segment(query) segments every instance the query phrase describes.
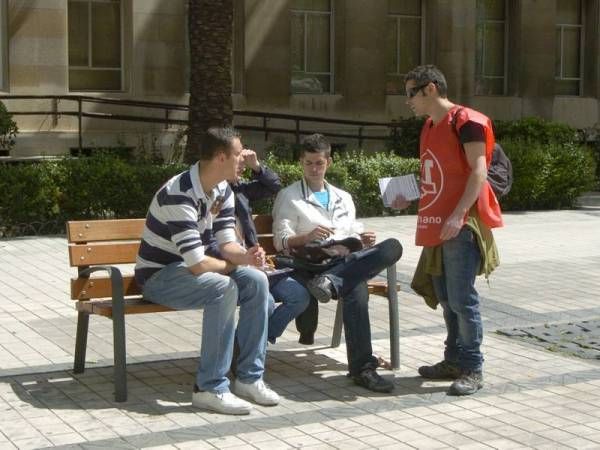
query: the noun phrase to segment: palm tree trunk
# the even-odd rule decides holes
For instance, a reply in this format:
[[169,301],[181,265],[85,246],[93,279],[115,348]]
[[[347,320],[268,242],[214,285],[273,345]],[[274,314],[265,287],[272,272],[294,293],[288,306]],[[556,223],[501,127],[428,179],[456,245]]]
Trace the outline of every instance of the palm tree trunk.
[[233,118],[231,94],[232,90],[231,71],[231,59],[233,16],[233,0],[188,0],[189,7],[188,16],[190,48],[190,78],[189,129],[186,152],[184,158],[187,163],[193,163],[199,159],[199,144],[205,131],[212,126],[231,126]]

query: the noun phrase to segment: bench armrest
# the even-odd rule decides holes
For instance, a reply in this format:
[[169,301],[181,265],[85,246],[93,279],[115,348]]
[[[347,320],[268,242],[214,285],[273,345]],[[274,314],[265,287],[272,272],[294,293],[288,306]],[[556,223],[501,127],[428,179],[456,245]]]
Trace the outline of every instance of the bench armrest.
[[117,266],[93,266],[79,271],[79,275],[88,276],[94,272],[103,271],[107,272],[111,280],[111,285],[113,309],[113,316],[124,317],[124,300],[123,279],[121,271]]

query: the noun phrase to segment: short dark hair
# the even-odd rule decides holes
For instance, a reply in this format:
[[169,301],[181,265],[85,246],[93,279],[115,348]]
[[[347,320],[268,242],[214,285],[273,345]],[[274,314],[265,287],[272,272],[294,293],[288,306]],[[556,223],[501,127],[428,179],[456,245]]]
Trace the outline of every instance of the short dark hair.
[[323,153],[325,157],[331,157],[331,146],[323,134],[316,133],[304,137],[301,142],[300,147],[300,153],[299,155],[301,159],[305,153]]
[[232,127],[211,127],[203,134],[200,143],[200,160],[208,161],[214,158],[219,152],[223,152],[228,156],[230,155],[234,139],[240,138],[240,134]]
[[440,97],[445,98],[447,97],[447,82],[444,75],[441,70],[434,65],[425,65],[417,66],[406,74],[403,81],[406,83],[411,80],[415,82],[416,86],[422,86],[426,85],[430,82],[436,85]]

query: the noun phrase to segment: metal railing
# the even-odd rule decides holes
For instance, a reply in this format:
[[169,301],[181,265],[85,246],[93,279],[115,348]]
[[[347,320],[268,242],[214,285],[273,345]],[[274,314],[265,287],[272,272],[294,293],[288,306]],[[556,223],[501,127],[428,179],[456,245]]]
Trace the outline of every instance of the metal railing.
[[[8,109],[10,113],[16,116],[52,116],[55,124],[61,116],[71,116],[77,118],[78,126],[78,141],[79,149],[83,149],[83,129],[82,122],[84,118],[152,123],[161,123],[167,128],[173,125],[188,126],[188,119],[173,118],[172,113],[178,111],[188,113],[189,105],[159,102],[76,95],[0,95],[0,100],[52,100],[51,110],[17,111]],[[236,125],[237,129],[264,133],[264,138],[267,142],[271,133],[291,134],[295,136],[296,144],[300,142],[301,135],[310,134],[317,130],[302,128],[301,123],[317,123],[357,127],[356,133],[331,132],[319,130],[328,136],[333,137],[357,140],[360,148],[365,140],[385,140],[398,133],[398,124],[394,122],[377,122],[340,119],[258,111],[234,110],[234,117],[251,117],[260,120],[260,125],[252,125],[242,124]],[[162,111],[162,117],[153,117],[148,115],[85,111],[83,107],[87,104],[104,104]],[[287,120],[295,122],[293,128],[270,126],[270,120]],[[365,134],[366,129],[374,127],[387,129],[387,134],[379,135]],[[60,101],[76,102],[76,109],[70,110],[59,110]]]

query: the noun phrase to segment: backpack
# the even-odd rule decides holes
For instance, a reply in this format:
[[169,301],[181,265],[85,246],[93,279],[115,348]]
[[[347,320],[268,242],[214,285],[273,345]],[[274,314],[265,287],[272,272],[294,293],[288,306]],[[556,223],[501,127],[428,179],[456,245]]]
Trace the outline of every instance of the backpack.
[[[492,156],[488,170],[487,179],[497,198],[503,197],[510,192],[513,181],[513,173],[512,164],[510,160],[499,143],[496,142],[492,152]],[[460,137],[456,122],[458,113],[463,109],[460,108],[455,111],[451,121],[451,125],[460,143]]]

